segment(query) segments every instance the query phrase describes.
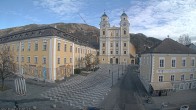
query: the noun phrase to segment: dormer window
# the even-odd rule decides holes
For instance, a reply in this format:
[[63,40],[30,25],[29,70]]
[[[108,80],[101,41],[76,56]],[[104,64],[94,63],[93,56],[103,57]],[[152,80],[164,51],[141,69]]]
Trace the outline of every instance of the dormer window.
[[103,21],[105,21],[105,18],[103,18]]

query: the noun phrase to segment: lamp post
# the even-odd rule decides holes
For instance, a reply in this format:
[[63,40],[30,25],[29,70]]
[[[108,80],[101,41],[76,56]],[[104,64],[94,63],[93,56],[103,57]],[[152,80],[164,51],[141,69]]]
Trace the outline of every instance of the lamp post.
[[119,64],[118,67],[118,81],[120,79],[119,76]]
[[122,76],[123,74],[123,62],[122,64]]
[[112,73],[112,87],[113,85],[113,71]]

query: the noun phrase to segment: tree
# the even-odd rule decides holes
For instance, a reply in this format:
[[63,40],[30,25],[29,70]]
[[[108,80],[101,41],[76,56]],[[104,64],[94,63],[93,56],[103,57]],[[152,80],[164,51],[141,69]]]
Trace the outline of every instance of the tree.
[[4,80],[9,77],[13,75],[16,69],[15,67],[14,58],[12,52],[10,51],[10,47],[4,44],[3,44],[1,49],[0,50],[0,77],[2,81],[2,89],[4,89]]
[[180,36],[178,40],[178,42],[184,45],[186,45],[191,44],[191,40],[188,34],[184,34]]
[[84,60],[85,66],[86,64],[86,69],[89,70],[90,70],[92,65],[93,65],[94,61],[94,55],[90,53],[88,54],[86,54],[86,55],[83,60]]

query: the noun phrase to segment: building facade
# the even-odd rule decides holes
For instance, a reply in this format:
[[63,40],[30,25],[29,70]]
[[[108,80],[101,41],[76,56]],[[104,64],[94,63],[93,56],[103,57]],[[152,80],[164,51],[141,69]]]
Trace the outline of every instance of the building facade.
[[142,54],[141,53],[140,64],[140,73],[139,75],[142,82],[147,91],[155,95],[167,95],[168,90],[169,91],[178,90],[183,90],[196,88],[196,66],[195,62],[196,58],[196,51],[185,46],[169,38],[168,38],[164,40],[159,45],[149,50]]
[[130,42],[129,28],[130,24],[128,20],[128,16],[123,12],[123,13],[121,16],[120,27],[114,27],[116,26],[110,27],[109,18],[105,13],[102,15],[100,25],[100,42],[99,55],[99,59],[100,63],[105,64],[130,64],[130,63],[134,64],[135,62],[135,48]]
[[74,69],[77,68],[84,67],[84,63],[80,61],[86,56],[84,55],[92,53],[90,54],[96,55],[97,51],[97,50],[92,47],[89,46],[86,41],[82,41],[82,39],[77,39],[77,38],[66,33],[60,30],[53,27],[47,26],[46,27],[42,27],[37,29],[31,30],[27,30],[8,35],[9,36],[4,36],[0,38],[0,44],[1,46],[5,45],[9,47],[13,54],[15,58],[14,62],[17,64],[18,72],[23,74],[27,77],[33,78],[37,78],[41,80],[52,81],[64,79],[65,77],[69,77],[70,75],[74,74]]

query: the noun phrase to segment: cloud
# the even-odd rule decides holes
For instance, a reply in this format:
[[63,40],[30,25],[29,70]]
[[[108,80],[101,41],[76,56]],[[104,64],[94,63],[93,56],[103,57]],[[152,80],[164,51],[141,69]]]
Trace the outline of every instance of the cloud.
[[[170,37],[176,40],[180,35],[184,34],[188,34],[191,38],[195,39],[196,33],[196,1],[194,0],[159,0],[161,1],[155,0],[149,0],[147,1],[142,1],[132,2],[131,6],[126,11],[127,15],[129,16],[129,20],[131,25],[130,28],[130,32],[133,33],[143,33],[149,36],[157,37],[158,38],[163,39],[167,37],[167,35],[170,35]],[[111,18],[114,20],[110,21],[115,24],[119,24],[119,21],[114,17],[115,19]],[[115,9],[114,12],[119,13],[119,11]]]
[[35,2],[34,0],[34,5],[43,7],[44,8],[60,16],[70,16],[74,14],[79,12],[80,10],[84,5],[81,1],[82,0],[36,0]]
[[31,22],[36,23],[41,21],[37,18],[26,14],[24,14],[14,11],[7,11],[2,13],[9,16],[16,16],[22,18],[20,19],[24,19]]

